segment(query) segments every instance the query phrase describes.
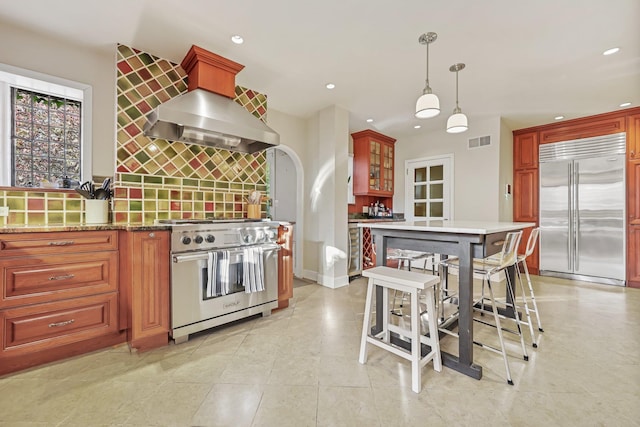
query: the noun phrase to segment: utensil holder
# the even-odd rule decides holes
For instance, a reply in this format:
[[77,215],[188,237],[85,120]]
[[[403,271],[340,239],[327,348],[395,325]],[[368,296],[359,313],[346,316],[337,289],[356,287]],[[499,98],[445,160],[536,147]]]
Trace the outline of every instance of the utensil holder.
[[108,215],[109,199],[85,199],[85,224],[103,224],[108,223]]
[[260,219],[261,217],[261,205],[253,204],[248,204],[247,207],[247,218],[254,219]]

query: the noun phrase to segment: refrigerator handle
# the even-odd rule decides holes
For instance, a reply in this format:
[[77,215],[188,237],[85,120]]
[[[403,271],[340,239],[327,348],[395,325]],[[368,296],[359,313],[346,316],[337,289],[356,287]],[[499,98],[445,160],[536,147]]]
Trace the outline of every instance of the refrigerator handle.
[[580,223],[579,190],[579,162],[574,162],[574,182],[575,180],[574,189],[574,212],[575,222],[574,227],[575,227],[574,260],[575,265],[574,270],[576,273],[579,269],[579,258],[578,254],[580,253],[579,249]]
[[567,211],[568,219],[568,224],[569,226],[567,242],[567,263],[569,271],[573,271],[573,249],[572,245],[573,237],[573,227],[574,227],[572,219],[573,213],[573,194],[574,190],[573,183],[573,162],[570,162],[567,164],[568,168],[568,213]]

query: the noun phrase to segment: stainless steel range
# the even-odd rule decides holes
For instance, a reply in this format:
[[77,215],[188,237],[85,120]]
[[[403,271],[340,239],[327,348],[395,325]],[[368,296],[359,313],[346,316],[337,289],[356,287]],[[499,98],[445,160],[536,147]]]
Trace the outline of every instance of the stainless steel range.
[[279,223],[260,220],[158,220],[157,223],[172,225],[171,245],[171,334],[176,343],[186,342],[190,334],[256,314],[268,316],[277,305],[278,270],[277,253],[280,247],[276,242]]

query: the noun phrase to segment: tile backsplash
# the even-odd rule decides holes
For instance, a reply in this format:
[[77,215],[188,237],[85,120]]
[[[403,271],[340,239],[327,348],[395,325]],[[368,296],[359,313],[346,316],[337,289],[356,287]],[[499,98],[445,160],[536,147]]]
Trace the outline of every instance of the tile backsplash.
[[[247,206],[246,198],[251,191],[257,190],[266,195],[268,191],[268,166],[265,153],[245,154],[214,148],[148,138],[142,132],[148,113],[160,104],[187,91],[186,74],[179,65],[124,45],[118,45],[116,62],[117,106],[116,168],[113,184],[114,196],[111,201],[110,220],[115,223],[151,223],[156,219],[179,218],[229,217],[238,218],[246,216]],[[0,206],[10,207],[9,217],[0,217],[0,225],[80,224],[84,222],[84,199],[74,191],[32,189],[0,188]],[[266,121],[267,105],[266,95],[236,85],[236,101],[260,120]],[[266,211],[266,196],[261,206],[263,217]],[[94,177],[98,185],[104,177]]]
[[[113,218],[116,223],[147,223],[166,218],[243,217],[246,211],[246,198],[250,191],[257,190],[265,194],[268,188],[266,156],[264,152],[248,154],[145,137],[142,132],[146,119],[146,114],[159,104],[187,92],[186,73],[179,65],[127,46],[119,45],[117,60],[117,162],[113,208]],[[266,120],[266,96],[236,85],[236,101],[259,119]]]
[[0,226],[9,225],[19,225],[28,224],[32,225],[51,224],[78,224],[83,222],[84,205],[83,198],[75,192],[37,189],[21,190],[5,188],[0,188],[0,206],[9,207],[9,217],[0,217]]

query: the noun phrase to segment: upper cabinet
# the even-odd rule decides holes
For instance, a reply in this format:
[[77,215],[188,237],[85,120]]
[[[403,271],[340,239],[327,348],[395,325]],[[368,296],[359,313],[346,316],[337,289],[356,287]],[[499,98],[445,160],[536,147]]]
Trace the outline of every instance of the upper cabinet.
[[514,135],[514,169],[538,168],[538,133],[534,131],[526,133]]
[[389,197],[393,196],[394,188],[394,144],[396,140],[392,138],[371,130],[365,130],[352,134],[354,147],[354,195]]

